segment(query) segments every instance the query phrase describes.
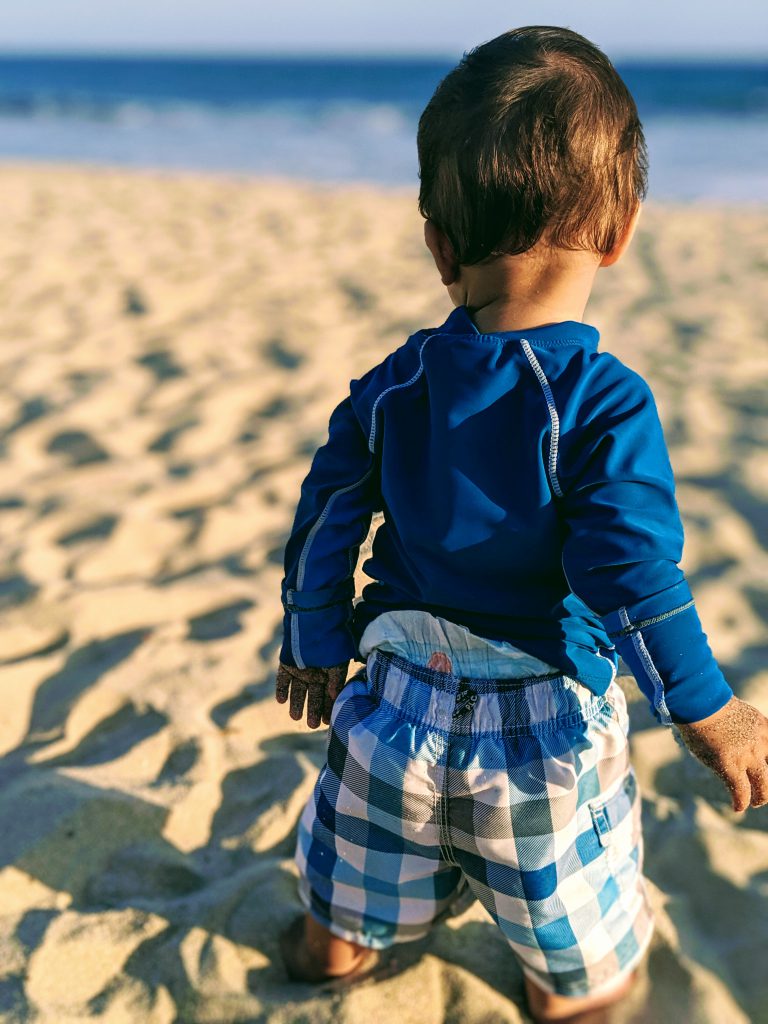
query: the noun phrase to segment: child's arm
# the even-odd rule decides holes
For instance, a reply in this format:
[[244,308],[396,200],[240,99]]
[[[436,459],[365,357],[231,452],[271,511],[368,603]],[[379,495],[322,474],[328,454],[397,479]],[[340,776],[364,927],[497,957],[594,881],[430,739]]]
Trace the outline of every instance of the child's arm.
[[369,450],[368,439],[355,413],[349,396],[330,415],[328,442],[318,450],[302,486],[292,531],[285,550],[285,574],[281,585],[284,610],[284,633],[275,698],[282,703],[290,698],[290,714],[297,721],[302,718],[305,696],[309,695],[308,723],[312,728],[329,719],[330,707],[346,677],[346,666],[358,651],[350,626],[354,591],[354,572],[360,545],[368,533],[373,513],[381,507],[377,469],[373,452]]
[[685,575],[679,566],[683,547],[683,529],[676,502],[673,472],[653,395],[643,379],[618,361],[604,358],[600,372],[591,380],[585,397],[566,411],[557,467],[564,524],[563,567],[572,590],[599,618],[648,699],[657,720],[677,726],[690,749],[725,779],[737,810],[749,805],[750,785],[754,807],[768,800],[768,722],[757,710],[735,698],[707,643]]

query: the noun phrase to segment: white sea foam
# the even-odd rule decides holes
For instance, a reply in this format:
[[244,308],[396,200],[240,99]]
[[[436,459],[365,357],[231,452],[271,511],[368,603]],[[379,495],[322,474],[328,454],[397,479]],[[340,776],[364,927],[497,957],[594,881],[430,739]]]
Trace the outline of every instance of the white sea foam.
[[[330,182],[366,181],[386,185],[418,185],[418,170],[415,139],[418,112],[393,103],[302,99],[222,106],[184,101],[146,102],[135,99],[100,102],[72,93],[66,100],[39,94],[33,103],[0,103],[0,159],[68,160],[134,166],[195,169],[277,175]],[[761,110],[750,116],[650,116],[644,122],[651,158],[651,198],[667,200],[768,201],[768,116]]]

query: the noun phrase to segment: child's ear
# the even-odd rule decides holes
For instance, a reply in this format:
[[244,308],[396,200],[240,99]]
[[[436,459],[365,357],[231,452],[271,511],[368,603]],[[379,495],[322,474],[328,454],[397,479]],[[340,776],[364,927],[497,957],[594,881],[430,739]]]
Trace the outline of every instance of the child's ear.
[[599,265],[601,267],[607,267],[616,263],[621,257],[630,245],[636,229],[640,214],[641,208],[641,204],[638,202],[633,214],[624,231],[617,241],[612,250],[603,256]]
[[430,220],[426,220],[424,228],[425,242],[433,257],[437,268],[440,274],[442,283],[446,286],[453,284],[459,277],[459,266],[451,243],[445,234]]

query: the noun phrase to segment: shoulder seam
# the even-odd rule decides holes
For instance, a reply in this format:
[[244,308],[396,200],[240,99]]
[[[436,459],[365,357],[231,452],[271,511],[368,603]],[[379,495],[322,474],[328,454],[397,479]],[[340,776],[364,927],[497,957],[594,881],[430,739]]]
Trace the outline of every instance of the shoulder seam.
[[557,476],[557,462],[560,425],[559,417],[551,387],[547,378],[527,339],[520,339],[521,346],[540,384],[547,404],[551,426],[548,466],[548,474],[553,491],[557,497],[564,497]]
[[419,379],[423,372],[424,368],[422,356],[423,350],[426,344],[434,335],[428,335],[421,344],[419,351],[419,366],[415,374],[407,381],[391,385],[379,394],[373,403],[371,410],[371,423],[368,441],[369,452],[375,452],[376,427],[376,415],[378,406],[382,399],[389,393],[394,390],[404,388],[412,385]]

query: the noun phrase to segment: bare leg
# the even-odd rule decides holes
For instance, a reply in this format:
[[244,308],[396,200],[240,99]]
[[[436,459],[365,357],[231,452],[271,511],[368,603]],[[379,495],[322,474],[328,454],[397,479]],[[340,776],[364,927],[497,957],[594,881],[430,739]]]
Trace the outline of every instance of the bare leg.
[[598,996],[568,997],[552,994],[540,988],[525,977],[524,982],[530,1010],[536,1024],[611,1024],[611,1008],[627,994],[635,982],[637,975],[635,970],[615,988]]
[[281,937],[281,951],[291,977],[295,980],[317,982],[332,978],[342,977],[356,970],[372,954],[368,948],[335,936],[307,913],[303,918],[294,923]]

